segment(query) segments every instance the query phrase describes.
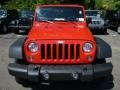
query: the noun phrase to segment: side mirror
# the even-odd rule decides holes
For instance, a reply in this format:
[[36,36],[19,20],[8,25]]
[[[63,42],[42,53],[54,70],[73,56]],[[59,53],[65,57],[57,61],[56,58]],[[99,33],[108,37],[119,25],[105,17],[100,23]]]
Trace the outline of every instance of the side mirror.
[[87,24],[92,23],[92,19],[91,18],[87,18]]

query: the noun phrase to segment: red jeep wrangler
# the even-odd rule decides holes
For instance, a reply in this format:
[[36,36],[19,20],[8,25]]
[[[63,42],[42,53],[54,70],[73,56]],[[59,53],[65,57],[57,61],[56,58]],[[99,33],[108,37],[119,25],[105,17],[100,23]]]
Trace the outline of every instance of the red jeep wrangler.
[[9,51],[9,57],[11,58],[15,58],[15,63],[11,63],[8,65],[8,69],[9,73],[17,78],[17,80],[25,80],[34,82],[55,81],[78,80],[84,82],[91,81],[98,78],[104,77],[111,74],[112,70],[113,67],[111,63],[106,62],[105,58],[107,58],[111,57],[111,47],[103,40],[97,37],[94,37],[87,26],[87,21],[86,19],[84,7],[79,5],[38,5],[36,8],[34,16],[33,26],[30,32],[27,37],[24,37],[20,38],[11,45]]

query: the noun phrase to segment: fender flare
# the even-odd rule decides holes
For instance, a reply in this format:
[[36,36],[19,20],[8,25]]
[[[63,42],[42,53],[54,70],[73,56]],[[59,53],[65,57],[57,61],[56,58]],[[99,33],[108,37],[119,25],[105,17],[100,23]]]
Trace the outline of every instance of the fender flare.
[[110,45],[106,42],[100,38],[95,36],[94,38],[96,42],[97,46],[97,51],[96,58],[99,59],[109,58],[112,57],[112,50]]
[[26,39],[26,37],[22,37],[18,39],[10,46],[9,51],[9,57],[12,58],[19,59],[23,59],[24,58],[24,54],[23,49],[24,43]]

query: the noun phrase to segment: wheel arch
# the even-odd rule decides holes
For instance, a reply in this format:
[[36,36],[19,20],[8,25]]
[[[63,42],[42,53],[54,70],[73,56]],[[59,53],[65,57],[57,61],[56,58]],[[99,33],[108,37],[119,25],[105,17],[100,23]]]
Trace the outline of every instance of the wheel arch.
[[9,57],[11,58],[20,59],[24,59],[24,52],[23,51],[24,43],[26,39],[26,37],[22,37],[18,39],[10,46],[9,51]]
[[99,59],[109,58],[112,57],[112,50],[110,45],[106,42],[100,38],[95,36],[94,38],[96,42],[97,46],[97,51],[96,58]]

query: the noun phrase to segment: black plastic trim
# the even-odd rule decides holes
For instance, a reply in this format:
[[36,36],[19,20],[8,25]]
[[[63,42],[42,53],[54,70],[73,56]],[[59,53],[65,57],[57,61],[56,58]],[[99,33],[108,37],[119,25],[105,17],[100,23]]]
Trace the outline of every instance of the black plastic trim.
[[13,75],[14,76],[23,78],[27,78],[27,73],[28,69],[27,71],[27,65],[14,64],[12,63],[8,65],[8,69],[9,73]]
[[24,58],[23,47],[26,37],[22,37],[17,40],[10,46],[9,51],[9,56],[10,58],[23,59]]
[[[22,65],[14,63],[10,63],[8,66],[8,70],[10,74],[16,77],[18,77],[26,79],[30,81],[36,82],[43,81],[56,81],[71,80],[75,80],[72,76],[73,73],[77,73],[78,75],[78,79],[76,80],[79,80],[83,82],[86,82],[91,81],[97,78],[103,77],[107,75],[110,75],[112,71],[113,67],[111,63],[107,63],[92,65],[93,64],[81,65]],[[49,74],[49,80],[46,80],[44,76],[46,73]]]
[[108,58],[112,57],[112,50],[110,45],[106,42],[98,37],[95,37],[95,39],[97,46],[97,57],[96,55],[97,59],[101,59]]

